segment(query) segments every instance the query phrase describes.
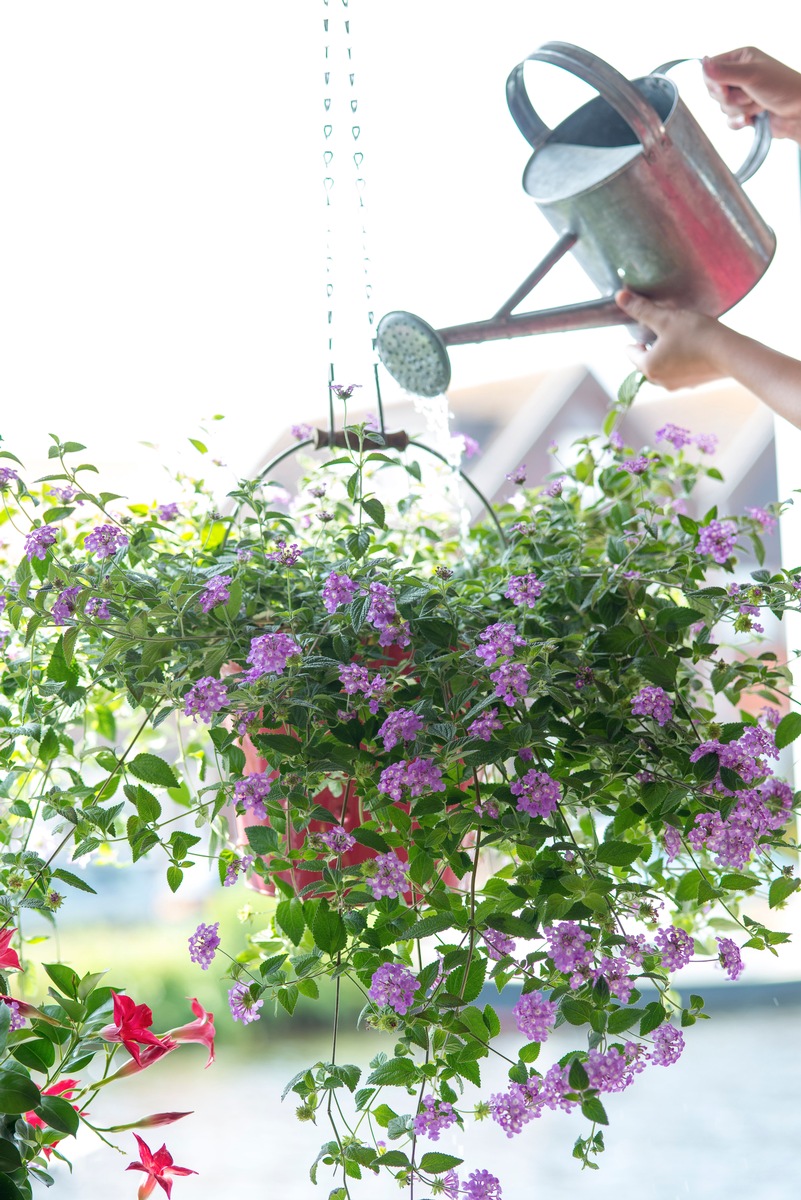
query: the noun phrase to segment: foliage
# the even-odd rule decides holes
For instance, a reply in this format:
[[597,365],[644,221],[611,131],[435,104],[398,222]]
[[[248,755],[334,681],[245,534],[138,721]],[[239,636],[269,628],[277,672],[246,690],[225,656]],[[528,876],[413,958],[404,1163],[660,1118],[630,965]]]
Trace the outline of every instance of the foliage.
[[[26,545],[4,588],[7,637],[0,677],[3,929],[19,929],[31,908],[50,921],[70,889],[90,890],[80,864],[102,855],[160,856],[173,892],[200,862],[214,862],[221,885],[244,879],[274,898],[270,920],[229,963],[231,1015],[248,1023],[268,1000],[292,1014],[300,997],[317,998],[320,980],[347,981],[364,996],[363,1024],[396,1033],[395,1055],[352,1066],[332,1055],[289,1081],[303,1120],[325,1115],[332,1131],[317,1160],[338,1174],[333,1197],[349,1196],[353,1181],[381,1170],[453,1196],[460,1160],[429,1146],[447,1126],[490,1114],[510,1136],[544,1108],[577,1109],[589,1123],[574,1152],[586,1167],[603,1148],[604,1094],[627,1086],[640,1070],[676,1061],[685,1029],[704,1017],[701,997],[682,1003],[672,977],[690,957],[720,961],[735,979],[742,945],[771,952],[788,937],[753,917],[747,901],[764,894],[779,909],[798,886],[790,865],[793,794],[773,776],[778,750],[799,736],[801,718],[787,711],[789,672],[772,651],[752,650],[755,616],[799,607],[795,573],[757,570],[735,581],[734,541],[761,557],[762,517],[686,516],[697,479],[719,474],[692,451],[632,454],[614,429],[620,412],[637,392],[629,379],[602,435],[579,440],[574,461],[543,486],[524,488],[488,522],[459,537],[447,517],[430,512],[418,462],[359,425],[311,474],[291,508],[277,508],[261,480],[241,482],[225,515],[199,486],[191,504],[116,507],[119,495],[90,492],[91,463],[72,466],[85,447],[53,438],[54,475],[27,485],[12,454],[2,451],[4,524]],[[47,1180],[46,1156],[76,1130],[104,1084],[146,1067],[182,1040],[212,1041],[208,1031],[150,1035],[147,1011],[125,1042],[119,990],[56,962],[48,998],[33,1009],[2,980],[0,1107],[6,1114],[0,1166],[8,1195],[29,1197],[31,1179]],[[491,990],[507,1008],[511,995],[521,1038],[507,1093],[475,1101],[470,1094],[502,1028]],[[573,1026],[576,1048],[546,1068],[539,1057],[551,1028]],[[192,958],[207,969],[219,946],[214,925],[198,928]],[[469,1179],[470,1195],[496,1195],[478,1173]],[[8,946],[0,964],[13,971],[16,953]],[[119,1069],[120,1037],[131,1056]]]

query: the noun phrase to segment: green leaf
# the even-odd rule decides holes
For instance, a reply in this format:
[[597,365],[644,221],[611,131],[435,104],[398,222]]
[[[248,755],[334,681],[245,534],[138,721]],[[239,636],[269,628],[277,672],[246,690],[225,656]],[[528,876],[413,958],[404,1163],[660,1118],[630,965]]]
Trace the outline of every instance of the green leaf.
[[442,912],[418,920],[407,930],[404,936],[410,939],[424,938],[453,927],[455,923],[454,915],[449,912]]
[[779,906],[794,892],[798,889],[801,884],[801,880],[797,878],[792,878],[782,875],[777,878],[771,883],[769,891],[769,908],[775,908]]
[[591,1121],[597,1124],[608,1125],[608,1118],[603,1105],[599,1098],[595,1097],[591,1097],[583,1101],[581,1108],[582,1114]]
[[664,1009],[660,1003],[655,1001],[646,1005],[640,1024],[639,1030],[641,1037],[657,1028],[666,1020],[666,1014]]
[[580,1060],[574,1059],[570,1067],[568,1081],[571,1088],[575,1091],[581,1091],[587,1088],[589,1084],[589,1078],[586,1069]]
[[777,749],[782,749],[797,739],[801,733],[801,714],[796,712],[790,712],[783,717],[776,730],[775,739]]
[[388,1085],[411,1086],[419,1080],[419,1070],[411,1059],[407,1057],[395,1057],[381,1064],[371,1073],[366,1082],[370,1085],[384,1086]]
[[76,998],[80,980],[76,972],[70,967],[61,963],[43,964],[46,973],[65,996]]
[[69,871],[64,868],[58,868],[52,872],[52,878],[56,878],[79,890],[93,894],[97,894],[94,888],[93,888],[80,877]]
[[703,618],[703,614],[693,609],[681,606],[667,606],[660,609],[657,614],[656,621],[658,628],[667,632],[677,631],[688,627]]
[[304,749],[300,740],[285,734],[271,733],[267,734],[252,734],[252,741],[257,750],[267,756],[270,750],[276,751],[286,757],[295,757]]
[[594,1010],[592,1006],[586,1001],[567,998],[561,1003],[561,1010],[565,1018],[570,1024],[577,1025],[581,1025],[588,1022]]
[[199,453],[205,455],[208,451],[207,446],[201,441],[197,439],[189,437],[188,440]]
[[0,1071],[0,1113],[7,1114],[18,1114],[36,1108],[41,1099],[39,1090],[27,1076],[16,1071]]
[[628,866],[641,856],[643,849],[640,845],[619,841],[610,841],[601,844],[596,853],[596,858],[600,862],[616,866]]
[[463,1163],[463,1159],[455,1156],[440,1152],[427,1152],[422,1157],[419,1164],[419,1170],[432,1174],[437,1174],[448,1171],[457,1167]]
[[181,868],[173,864],[168,867],[166,874],[167,882],[171,892],[175,893],[181,885],[184,873]]
[[250,848],[256,855],[263,856],[276,853],[279,848],[279,842],[277,832],[268,826],[247,826],[244,831]]
[[700,870],[694,869],[686,873],[681,879],[676,887],[675,896],[675,900],[680,903],[684,901],[697,899],[699,886],[702,878],[702,874]]
[[36,1113],[52,1128],[70,1135],[76,1135],[79,1125],[79,1118],[78,1114],[69,1102],[58,1096],[47,1096],[43,1095],[39,1104],[35,1109]]
[[127,769],[135,776],[145,782],[164,787],[171,788],[178,787],[179,782],[169,764],[160,757],[149,753],[140,753],[127,765]]
[[17,1061],[30,1069],[46,1075],[55,1062],[55,1052],[53,1043],[45,1038],[38,1038],[17,1044],[13,1048],[13,1054]]
[[302,903],[297,897],[279,902],[276,909],[276,923],[290,939],[294,945],[298,945],[302,939],[305,928],[305,922]]
[[541,1048],[541,1044],[536,1042],[529,1042],[520,1048],[518,1053],[521,1062],[528,1064],[534,1062],[538,1058]]
[[747,890],[759,886],[760,881],[757,877],[750,873],[742,872],[731,872],[722,876],[720,880],[720,887],[730,890]]
[[[3,1175],[15,1172],[22,1166],[22,1159],[16,1145],[5,1137],[0,1140],[0,1171]],[[3,1183],[0,1181],[0,1199],[3,1195]]]
[[0,1174],[0,1200],[29,1200],[31,1191],[27,1190],[25,1194],[18,1188],[8,1174]]
[[382,529],[386,528],[386,523],[385,510],[383,504],[376,498],[370,498],[362,501],[362,507],[368,514],[374,523]]
[[331,909],[327,900],[321,899],[312,923],[312,933],[314,941],[320,950],[332,956],[346,947],[348,938],[347,930],[340,914],[335,910]]
[[138,786],[135,793],[134,801],[138,815],[146,823],[156,822],[161,815],[162,810],[161,805],[157,799],[144,787]]
[[618,1034],[628,1029],[639,1020],[643,1015],[645,1009],[637,1008],[620,1008],[612,1011],[608,1017],[608,1032],[611,1034]]

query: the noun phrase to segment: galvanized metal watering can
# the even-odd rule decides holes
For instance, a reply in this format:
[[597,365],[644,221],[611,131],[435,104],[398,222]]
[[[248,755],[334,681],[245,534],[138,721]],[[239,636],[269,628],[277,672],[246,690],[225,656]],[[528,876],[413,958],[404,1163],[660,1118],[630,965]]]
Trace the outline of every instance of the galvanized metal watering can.
[[[758,117],[749,159],[733,175],[681,100],[675,83],[665,74],[683,59],[663,65],[650,75],[630,81],[590,52],[564,42],[549,42],[528,59],[558,65],[593,86],[599,94],[551,130],[533,108],[524,83],[522,62],[507,79],[507,99],[511,114],[534,151],[523,174],[523,185],[559,236],[553,248],[491,319],[437,330],[412,313],[390,312],[377,325],[377,353],[389,373],[409,392],[427,397],[442,393],[451,379],[447,346],[527,335],[631,323],[614,302],[614,293],[623,286],[713,316],[721,315],[746,295],[764,274],[775,252],[775,237],[740,187],[762,164],[771,143],[767,116]],[[603,297],[599,300],[519,314],[513,311],[568,250],[572,252]],[[647,331],[635,329],[639,340],[648,339]]]

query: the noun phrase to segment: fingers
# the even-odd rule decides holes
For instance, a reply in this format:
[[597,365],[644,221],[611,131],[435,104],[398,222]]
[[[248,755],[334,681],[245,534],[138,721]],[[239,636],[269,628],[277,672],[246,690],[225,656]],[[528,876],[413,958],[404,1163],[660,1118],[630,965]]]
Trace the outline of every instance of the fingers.
[[704,74],[713,83],[743,88],[747,90],[748,84],[754,82],[755,75],[759,75],[760,67],[767,56],[751,47],[747,47],[710,57],[705,57],[702,61]]
[[628,357],[635,367],[644,375],[648,376],[648,348],[642,344],[633,344],[625,348]]
[[658,333],[669,315],[670,311],[663,306],[656,303],[637,293],[625,289],[618,292],[615,297],[616,304],[628,315],[634,318],[637,322]]

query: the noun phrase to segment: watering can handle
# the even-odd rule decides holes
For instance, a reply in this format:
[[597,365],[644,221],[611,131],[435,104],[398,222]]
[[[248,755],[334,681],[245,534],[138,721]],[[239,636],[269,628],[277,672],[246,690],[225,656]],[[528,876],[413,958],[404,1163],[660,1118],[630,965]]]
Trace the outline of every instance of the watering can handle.
[[[753,176],[764,162],[770,148],[771,140],[770,118],[768,112],[762,112],[755,117],[754,124],[754,138],[748,155],[745,161],[734,174],[738,182],[742,184]],[[675,67],[689,61],[701,61],[698,59],[679,58],[663,64],[655,69],[654,74],[665,74]]]
[[[540,61],[561,67],[589,84],[614,108],[633,130],[648,157],[656,153],[665,139],[665,131],[660,118],[655,110],[623,75],[604,61],[575,45],[561,42],[547,42],[524,61]],[[523,75],[524,63],[520,63],[509,75],[506,86],[508,107],[521,132],[535,150],[542,145],[552,133],[533,108],[525,87]]]

